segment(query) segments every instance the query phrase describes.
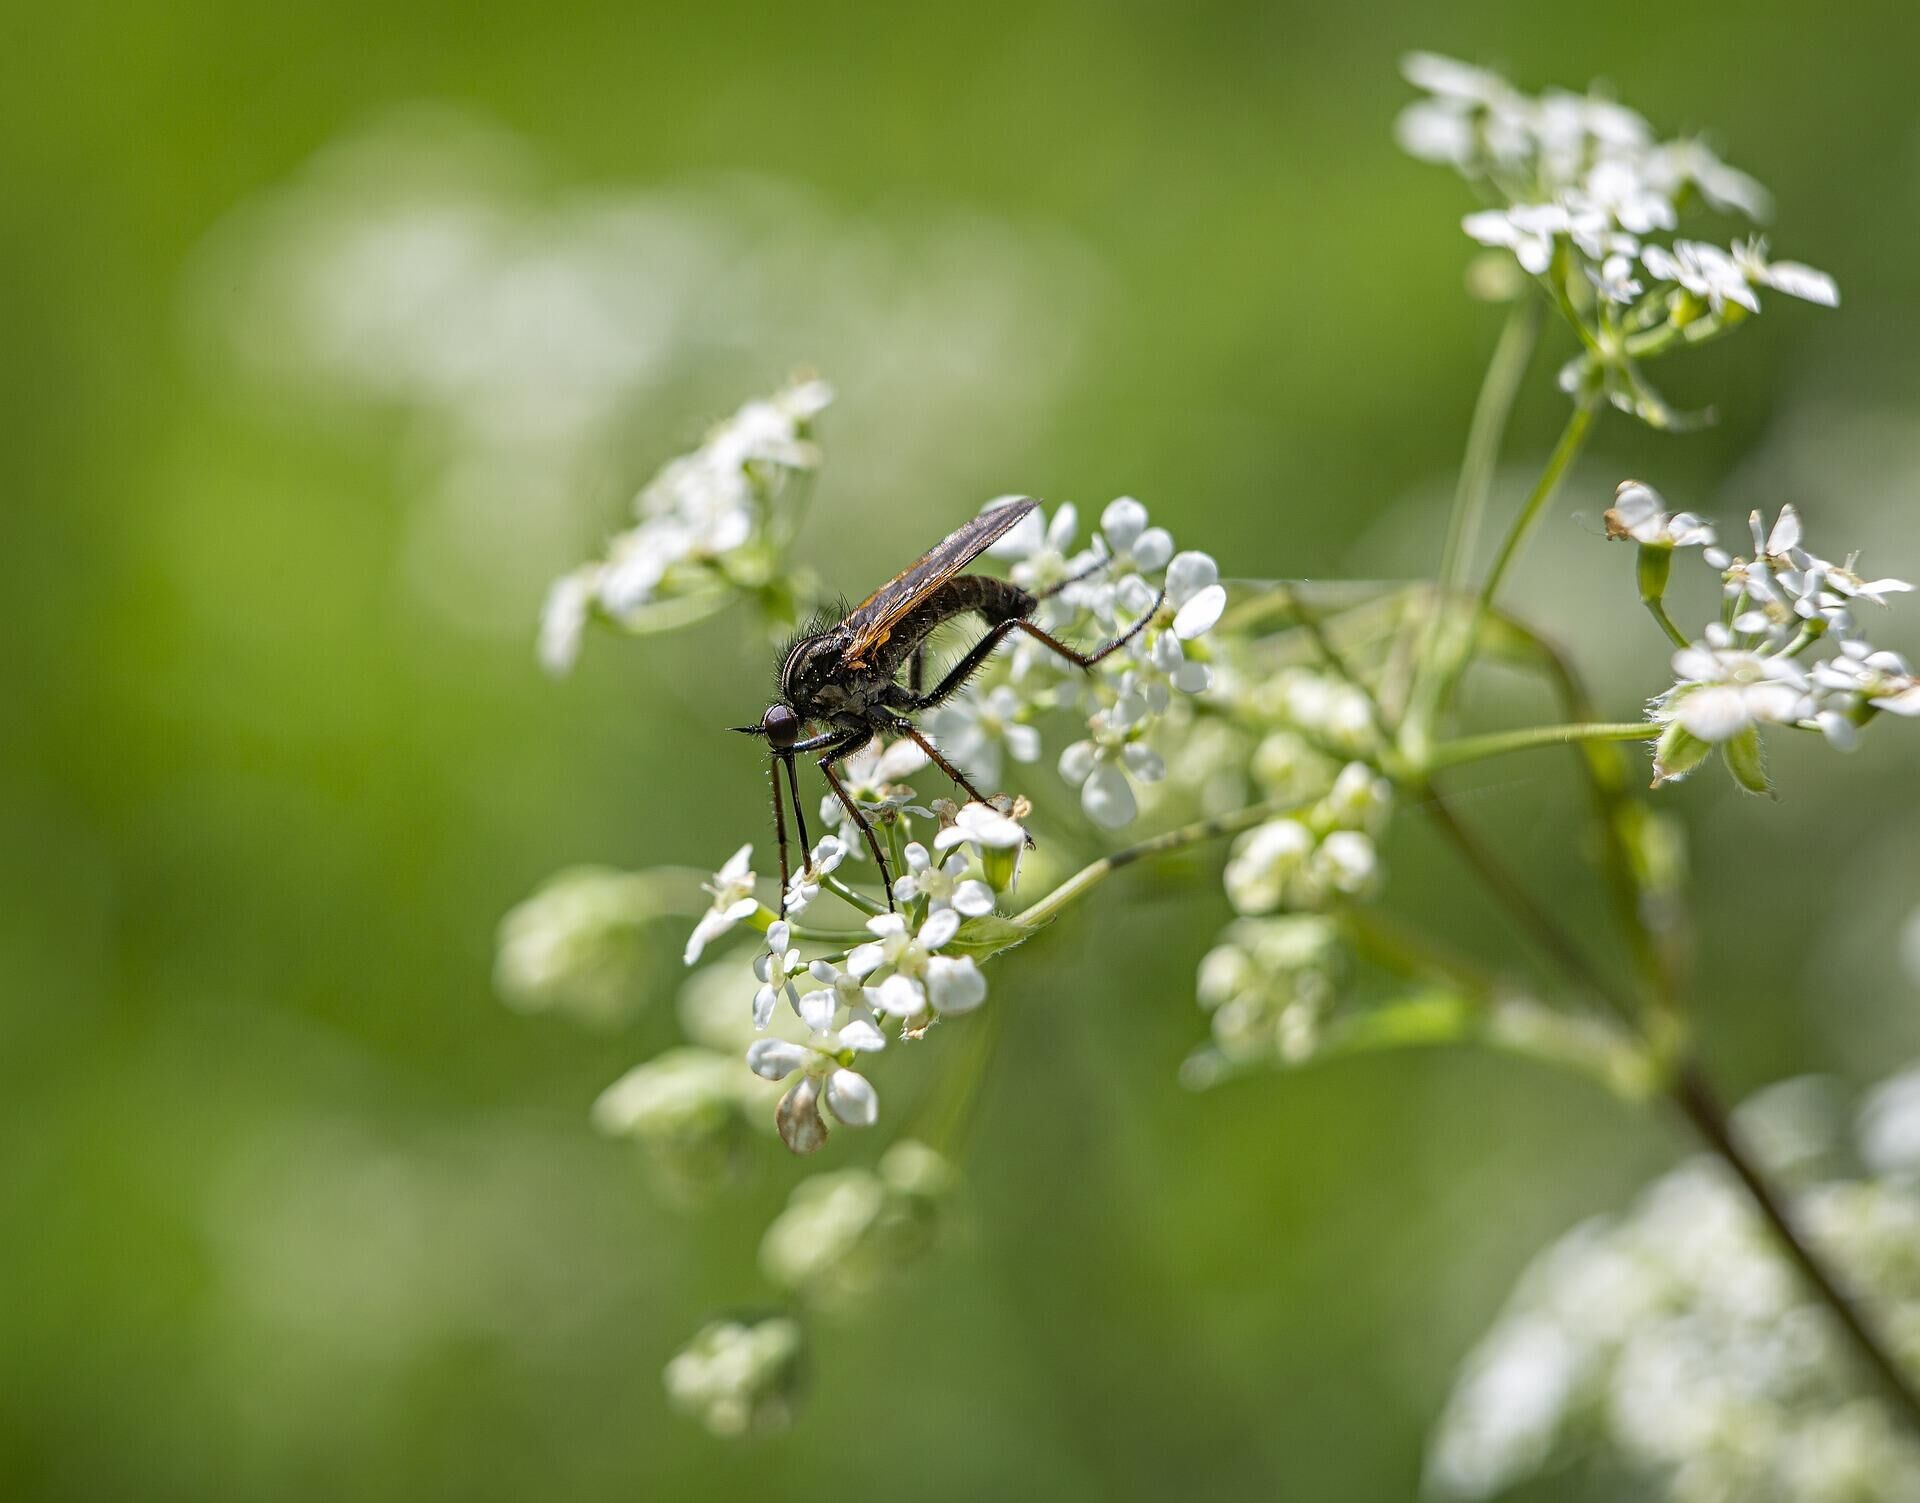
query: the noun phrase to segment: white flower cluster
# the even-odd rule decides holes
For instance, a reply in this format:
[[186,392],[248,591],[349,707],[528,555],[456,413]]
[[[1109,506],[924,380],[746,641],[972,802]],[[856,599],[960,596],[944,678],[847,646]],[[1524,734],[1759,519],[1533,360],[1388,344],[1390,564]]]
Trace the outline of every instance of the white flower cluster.
[[[1798,1503],[1821,1499],[1884,1503],[1920,1497],[1920,1448],[1861,1377],[1826,1308],[1814,1302],[1735,1182],[1714,1163],[1698,1159],[1656,1182],[1627,1215],[1582,1224],[1534,1261],[1498,1321],[1469,1359],[1430,1444],[1427,1483],[1438,1497],[1483,1499],[1537,1474],[1574,1465],[1626,1482],[1622,1495],[1685,1502]],[[1804,1187],[1798,1208],[1814,1240],[1873,1289],[1877,1321],[1896,1338],[1897,1360],[1920,1364],[1920,1109],[1920,1073],[1880,1087],[1860,1115],[1858,1145],[1878,1180],[1830,1179]],[[1756,1142],[1778,1137],[1764,1118],[1746,1122]],[[1776,1087],[1755,1104],[1768,1113],[1784,1090]]]
[[1527,275],[1541,279],[1581,336],[1584,351],[1561,371],[1561,386],[1571,394],[1600,390],[1617,406],[1660,427],[1681,422],[1640,373],[1638,363],[1682,344],[1698,344],[1758,312],[1763,289],[1832,307],[1839,297],[1833,278],[1801,263],[1770,260],[1764,241],[1751,237],[1726,247],[1681,237],[1664,244],[1647,237],[1674,232],[1694,202],[1755,221],[1766,219],[1771,206],[1762,185],[1723,162],[1698,139],[1660,141],[1642,115],[1605,96],[1553,90],[1531,97],[1487,70],[1432,54],[1414,54],[1403,60],[1404,75],[1427,95],[1402,112],[1396,132],[1403,147],[1418,158],[1450,165],[1505,204],[1466,215],[1465,233],[1482,245],[1509,252]]
[[805,1332],[798,1321],[788,1316],[773,1316],[755,1321],[724,1319],[709,1323],[667,1363],[663,1376],[668,1397],[674,1408],[694,1419],[715,1435],[729,1438],[781,1429],[790,1423],[804,1362]]
[[1241,915],[1262,915],[1281,909],[1313,910],[1341,899],[1365,896],[1378,880],[1378,858],[1374,840],[1391,810],[1390,784],[1366,765],[1355,761],[1342,768],[1327,793],[1309,809],[1262,824],[1236,840],[1223,877],[1229,901]]
[[1079,789],[1084,813],[1105,830],[1125,827],[1139,812],[1137,785],[1159,782],[1167,774],[1156,731],[1166,721],[1187,722],[1179,700],[1205,691],[1212,679],[1201,642],[1224,611],[1226,596],[1214,559],[1197,551],[1177,552],[1167,529],[1151,525],[1145,506],[1125,496],[1105,506],[1092,544],[1077,548],[1078,515],[1071,503],[1058,506],[1050,520],[1037,508],[991,550],[1012,561],[1011,578],[1036,594],[1054,590],[1040,605],[1036,622],[1061,639],[1086,650],[1123,633],[1152,610],[1155,616],[1127,646],[1084,675],[1032,637],[1018,637],[1011,653],[996,656],[966,688],[928,717],[926,728],[945,752],[980,779],[997,779],[1003,754],[1018,763],[1033,763],[1043,753],[1037,721],[1053,709],[1083,713],[1087,734],[1064,747],[1057,762],[1062,778]]
[[1763,725],[1817,729],[1837,748],[1852,749],[1863,726],[1881,712],[1920,718],[1920,686],[1906,660],[1867,641],[1858,610],[1863,603],[1885,606],[1889,596],[1914,588],[1898,578],[1862,579],[1856,554],[1837,564],[1807,550],[1798,512],[1786,505],[1769,529],[1758,512],[1749,515],[1752,557],[1736,557],[1717,545],[1712,527],[1687,512],[1669,515],[1660,494],[1638,482],[1626,482],[1607,516],[1608,536],[1639,543],[1642,596],[1657,606],[1665,586],[1668,555],[1677,547],[1700,546],[1704,562],[1721,573],[1722,619],[1706,624],[1698,640],[1673,654],[1674,683],[1651,703],[1651,716],[1667,728],[1655,748],[1656,783],[1681,778],[1717,747],[1740,783],[1759,792],[1766,788],[1757,734]]
[[772,1283],[817,1309],[840,1310],[860,1307],[930,1250],[938,1234],[940,1204],[956,1184],[953,1169],[937,1151],[913,1139],[903,1139],[890,1146],[872,1170],[857,1168],[810,1176],[795,1188],[784,1211],[768,1227],[760,1244],[760,1267]]
[[1196,1087],[1212,1084],[1228,1072],[1262,1064],[1300,1064],[1311,1057],[1337,997],[1344,956],[1335,923],[1323,915],[1297,914],[1271,918],[1242,919],[1228,926],[1200,963],[1196,988],[1200,1005],[1210,1013],[1211,1044],[1191,1055],[1182,1068],[1183,1082]]
[[497,937],[494,984],[504,1000],[521,1012],[563,1011],[599,1024],[619,1020],[635,1006],[646,955],[645,929],[657,914],[658,892],[646,875],[596,867],[561,870],[502,918]]
[[710,431],[699,448],[668,463],[633,502],[637,525],[613,537],[603,557],[559,578],[550,589],[540,624],[539,657],[550,673],[565,673],[577,658],[585,625],[595,612],[630,629],[640,629],[650,608],[696,596],[722,596],[736,588],[765,583],[791,530],[780,506],[793,476],[818,469],[822,455],[810,436],[812,420],[832,401],[832,389],[816,378],[791,384],[766,399],[750,402]]

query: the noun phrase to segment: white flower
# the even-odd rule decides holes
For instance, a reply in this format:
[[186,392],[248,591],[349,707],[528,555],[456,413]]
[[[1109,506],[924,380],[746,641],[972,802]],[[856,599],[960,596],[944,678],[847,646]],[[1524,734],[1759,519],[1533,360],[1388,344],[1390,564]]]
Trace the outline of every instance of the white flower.
[[[990,555],[1014,560],[1010,573],[1014,582],[1038,595],[1082,573],[1097,556],[1072,549],[1077,529],[1077,509],[1072,503],[1062,503],[1047,521],[1038,505],[989,549]],[[1068,586],[1059,598],[1071,604],[1079,590],[1077,586]]]
[[1829,307],[1838,307],[1839,297],[1836,283],[1830,275],[1798,262],[1770,261],[1766,257],[1764,240],[1756,237],[1733,245],[1732,252],[1734,261],[1752,285],[1764,286],[1802,300]]
[[967,692],[939,707],[928,719],[926,729],[949,758],[980,782],[990,786],[1001,782],[1001,747],[1016,762],[1026,764],[1036,761],[1042,747],[1038,729],[1017,719],[1024,707],[1020,695],[1008,684],[1000,684],[985,693]]
[[846,1126],[869,1126],[877,1119],[877,1096],[869,1081],[850,1067],[859,1054],[882,1050],[886,1040],[871,1022],[855,1019],[836,1031],[818,1032],[804,1045],[777,1038],[758,1039],[747,1049],[747,1064],[754,1074],[771,1081],[781,1081],[798,1073],[800,1077],[781,1099],[776,1110],[776,1123],[787,1146],[796,1153],[812,1153],[824,1142],[827,1130],[818,1110],[821,1096],[834,1116]]
[[1677,239],[1670,249],[1656,244],[1643,247],[1640,261],[1654,280],[1676,283],[1695,296],[1705,300],[1715,314],[1722,313],[1729,302],[1756,313],[1761,308],[1746,274],[1730,253],[1707,243]]
[[1654,489],[1640,482],[1628,480],[1617,488],[1613,506],[1604,517],[1608,538],[1618,540],[1632,540],[1644,545],[1689,546],[1711,546],[1716,539],[1712,527],[1690,512],[1666,513],[1664,500]]
[[1171,535],[1163,528],[1149,526],[1147,508],[1132,497],[1121,497],[1109,503],[1102,513],[1100,527],[1111,557],[1110,574],[1117,575],[1128,572],[1155,573],[1166,566],[1174,553]]
[[1597,266],[1590,263],[1584,263],[1583,268],[1596,291],[1610,302],[1625,305],[1635,301],[1643,291],[1643,284],[1632,275],[1634,263],[1632,256],[1626,253],[1613,253],[1604,257]]
[[1058,770],[1065,781],[1080,788],[1083,808],[1091,820],[1104,829],[1119,829],[1132,821],[1139,810],[1128,776],[1150,783],[1165,777],[1165,764],[1154,750],[1128,736],[1126,726],[1117,724],[1117,715],[1103,710],[1089,718],[1090,737],[1069,745],[1062,753]]
[[1483,210],[1463,217],[1462,227],[1469,236],[1483,245],[1510,250],[1526,272],[1536,276],[1544,274],[1551,264],[1556,236],[1570,232],[1571,222],[1567,208],[1558,204],[1524,204],[1501,210]]
[[646,993],[642,984],[648,924],[658,913],[658,896],[645,875],[594,867],[577,867],[558,872],[502,918],[498,931],[494,975],[499,994],[510,1006],[527,1011],[564,1010],[596,1022],[613,1022],[630,1013]]
[[983,855],[989,850],[1019,849],[1026,843],[1027,835],[1020,823],[990,805],[971,801],[956,813],[954,823],[940,830],[935,837],[934,846],[937,851],[947,851],[963,843],[970,844]]
[[800,1324],[790,1316],[777,1316],[750,1324],[734,1320],[715,1321],[702,1329],[664,1368],[664,1384],[673,1407],[699,1421],[714,1435],[728,1438],[780,1428],[790,1420],[793,1397],[800,1384],[804,1337]]
[[831,1029],[844,1008],[851,1021],[870,1021],[879,1003],[876,991],[863,985],[859,977],[824,960],[815,960],[808,965],[808,973],[820,986],[799,996],[798,1012],[801,1019],[813,1032],[825,1032]]
[[1378,873],[1378,858],[1374,843],[1368,835],[1354,830],[1336,830],[1326,835],[1314,851],[1308,866],[1308,872],[1314,887],[1350,896],[1360,896],[1373,886]]
[[1634,235],[1643,235],[1655,230],[1671,230],[1677,222],[1676,210],[1668,194],[1648,180],[1640,162],[1627,157],[1609,157],[1598,162],[1588,172],[1581,186],[1580,195],[1585,203],[1602,211],[1622,229]]
[[1708,147],[1696,139],[1682,139],[1661,144],[1648,153],[1642,164],[1649,183],[1674,198],[1687,186],[1695,186],[1710,205],[1719,210],[1737,212],[1754,221],[1764,221],[1772,215],[1771,195],[1759,181],[1725,163]]
[[537,651],[539,663],[550,675],[559,676],[569,671],[576,661],[585,627],[600,584],[602,566],[590,563],[556,579],[550,588],[542,610]]
[[1223,873],[1224,888],[1235,910],[1244,915],[1271,913],[1282,905],[1289,884],[1315,850],[1314,836],[1298,819],[1283,818],[1264,823],[1237,839]]
[[801,1012],[799,996],[792,979],[808,971],[797,950],[790,946],[791,932],[788,923],[782,920],[769,925],[765,946],[754,962],[752,971],[761,984],[754,997],[753,1017],[756,1030],[764,1030],[771,1021],[777,1000],[784,994],[797,1015]]
[[[913,790],[900,781],[927,766],[928,756],[913,740],[903,737],[889,744],[878,737],[840,763],[839,777],[848,795],[871,816],[891,810],[912,809]],[[858,859],[865,853],[864,840],[856,823],[831,791],[821,799],[820,814],[823,821],[835,829],[848,854]]]
[[1218,566],[1210,555],[1195,551],[1183,551],[1173,557],[1167,567],[1166,582],[1167,600],[1175,612],[1171,630],[1173,636],[1182,641],[1194,640],[1209,631],[1217,623],[1226,605],[1226,591],[1219,581]]
[[713,902],[708,912],[701,917],[687,942],[683,957],[684,963],[690,966],[698,960],[706,945],[755,912],[758,904],[753,895],[756,876],[750,869],[751,843],[741,846],[703,888],[713,896]]
[[1438,54],[1414,50],[1402,56],[1399,65],[1403,77],[1414,86],[1444,99],[1467,105],[1489,106],[1514,98],[1515,91],[1505,79],[1490,70]]
[[847,845],[838,835],[828,835],[818,842],[801,870],[790,877],[785,899],[787,914],[798,917],[820,893],[823,878],[837,868],[847,855]]
[[1813,666],[1809,673],[1816,701],[1815,721],[1830,742],[1842,750],[1850,749],[1856,744],[1858,727],[1867,706],[1905,717],[1920,717],[1920,686],[1905,659],[1895,652],[1873,649],[1867,642],[1849,641],[1841,643],[1839,656]]
[[1355,761],[1343,766],[1318,807],[1321,817],[1342,828],[1375,832],[1382,826],[1391,807],[1392,785],[1365,763]]
[[981,916],[994,910],[993,890],[983,881],[965,877],[968,862],[964,853],[956,851],[941,864],[935,865],[925,846],[911,841],[904,850],[908,872],[895,881],[895,898],[904,902],[923,896],[928,902],[930,912],[950,907],[966,917]]
[[1766,655],[1734,646],[1730,633],[1716,623],[1706,627],[1706,641],[1675,652],[1672,662],[1677,682],[1654,703],[1654,718],[1664,723],[1676,723],[1700,741],[1715,744],[1725,743],[1758,724],[1790,724],[1809,717],[1813,708],[1807,675],[1796,663],[1777,655]]
[[863,978],[887,971],[877,989],[877,1009],[907,1021],[973,1010],[985,1000],[986,982],[971,957],[954,958],[938,954],[956,935],[962,923],[961,913],[949,908],[930,913],[918,933],[909,934],[904,917],[895,913],[872,917],[866,926],[877,938],[852,950],[846,965],[852,975]]

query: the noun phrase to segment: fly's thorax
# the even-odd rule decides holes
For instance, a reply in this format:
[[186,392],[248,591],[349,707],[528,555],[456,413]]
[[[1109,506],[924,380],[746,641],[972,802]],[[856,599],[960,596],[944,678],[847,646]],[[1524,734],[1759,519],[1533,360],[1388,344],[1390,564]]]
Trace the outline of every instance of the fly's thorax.
[[781,669],[779,685],[781,697],[805,714],[823,689],[831,684],[840,671],[839,664],[844,647],[843,632],[830,630],[801,638],[789,651]]

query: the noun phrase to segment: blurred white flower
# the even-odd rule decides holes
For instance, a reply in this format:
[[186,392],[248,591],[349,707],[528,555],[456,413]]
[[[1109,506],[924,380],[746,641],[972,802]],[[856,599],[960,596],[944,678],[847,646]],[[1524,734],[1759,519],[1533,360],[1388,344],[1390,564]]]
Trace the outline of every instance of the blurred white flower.
[[795,1187],[784,1210],[767,1229],[760,1246],[760,1265],[770,1282],[812,1306],[833,1310],[861,1309],[883,1288],[896,1281],[936,1245],[941,1222],[941,1204],[955,1184],[955,1174],[941,1155],[918,1141],[906,1138],[890,1146],[873,1169],[851,1169],[810,1176]]
[[[1519,1283],[1504,1313],[1468,1360],[1430,1442],[1426,1483],[1435,1496],[1485,1499],[1548,1471],[1573,1488],[1588,1476],[1610,1478],[1634,1497],[1678,1503],[1720,1498],[1748,1503],[1803,1503],[1810,1499],[1897,1503],[1920,1495],[1920,1448],[1860,1378],[1827,1312],[1812,1299],[1736,1184],[1715,1164],[1696,1159],[1660,1179],[1623,1216],[1585,1223],[1538,1257]],[[1818,1182],[1799,1191],[1799,1210],[1819,1244],[1866,1282],[1885,1328],[1911,1332],[1920,1320],[1920,1190],[1912,1176],[1920,1139],[1920,1094],[1911,1075],[1893,1079],[1868,1098],[1857,1129],[1864,1158],[1884,1180]]]
[[1789,724],[1808,717],[1812,712],[1811,687],[1804,670],[1792,660],[1737,647],[1727,629],[1715,623],[1706,628],[1705,641],[1676,652],[1671,659],[1677,682],[1654,702],[1653,717],[1664,723],[1677,723],[1698,740],[1714,744],[1726,742],[1759,724]]
[[798,1321],[781,1315],[753,1322],[722,1320],[708,1324],[666,1364],[664,1382],[672,1407],[698,1421],[713,1434],[727,1438],[779,1429],[790,1422],[804,1355],[804,1336]]
[[984,692],[971,689],[936,708],[925,723],[925,729],[948,757],[978,782],[992,787],[1002,779],[1002,747],[1016,763],[1029,764],[1037,760],[1041,750],[1040,731],[1020,719],[1025,704],[1011,685],[1001,683]]
[[1236,839],[1223,874],[1226,893],[1235,910],[1244,915],[1269,914],[1280,907],[1296,874],[1303,870],[1317,843],[1311,831],[1299,819],[1281,818],[1261,825]]
[[1138,804],[1129,778],[1151,783],[1165,777],[1165,763],[1151,747],[1129,735],[1127,725],[1117,725],[1115,711],[1102,711],[1089,718],[1090,736],[1064,748],[1059,763],[1059,772],[1066,781],[1080,789],[1083,810],[1094,823],[1105,829],[1121,829],[1138,814]]
[[1691,546],[1711,547],[1715,540],[1714,529],[1691,512],[1666,513],[1664,500],[1653,488],[1637,481],[1628,480],[1617,488],[1613,505],[1606,513],[1604,519],[1608,538],[1618,540],[1632,540],[1644,545]]
[[508,1004],[522,1011],[569,1011],[590,1021],[614,1021],[629,1011],[637,1000],[645,949],[645,925],[658,915],[658,900],[645,875],[594,867],[563,870],[503,917],[498,930],[494,976],[497,989]]
[[1165,528],[1150,526],[1147,508],[1132,497],[1121,497],[1109,503],[1101,515],[1100,529],[1110,558],[1109,578],[1131,572],[1154,573],[1166,568],[1173,554],[1173,542]]
[[709,911],[701,917],[687,942],[683,956],[684,964],[691,966],[699,959],[706,945],[755,912],[759,906],[753,895],[756,878],[750,867],[752,846],[744,843],[703,888],[714,897]]
[[1755,178],[1727,164],[1698,139],[1680,139],[1661,144],[1647,154],[1643,166],[1649,181],[1675,200],[1689,186],[1697,189],[1705,200],[1716,209],[1738,213],[1753,221],[1764,221],[1772,216],[1771,195]]

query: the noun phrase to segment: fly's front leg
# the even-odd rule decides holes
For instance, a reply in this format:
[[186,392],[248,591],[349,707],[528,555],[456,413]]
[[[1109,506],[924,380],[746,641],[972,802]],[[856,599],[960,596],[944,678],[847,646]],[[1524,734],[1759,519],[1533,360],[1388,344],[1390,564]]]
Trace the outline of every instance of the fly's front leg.
[[817,764],[835,797],[862,833],[879,870],[885,891],[889,912],[895,911],[893,876],[884,851],[865,813],[850,796],[834,771],[833,764],[852,752],[861,749],[871,738],[871,732],[864,727],[829,748],[819,759]]

